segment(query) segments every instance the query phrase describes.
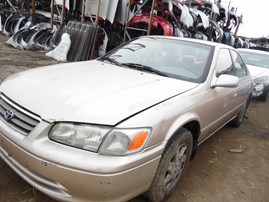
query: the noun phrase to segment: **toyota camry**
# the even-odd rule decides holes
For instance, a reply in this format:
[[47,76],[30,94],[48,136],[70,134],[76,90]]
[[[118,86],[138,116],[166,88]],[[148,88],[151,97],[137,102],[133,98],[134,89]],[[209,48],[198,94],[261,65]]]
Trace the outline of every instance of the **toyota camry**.
[[63,63],[29,70],[9,76],[0,86],[0,156],[17,174],[34,187],[52,198],[62,201],[127,201],[143,193],[150,201],[162,201],[173,193],[199,145],[227,123],[238,127],[244,118],[252,92],[252,79],[246,66],[239,54],[234,48],[223,44],[193,39],[159,36],[143,36],[124,43],[104,56],[90,61]]

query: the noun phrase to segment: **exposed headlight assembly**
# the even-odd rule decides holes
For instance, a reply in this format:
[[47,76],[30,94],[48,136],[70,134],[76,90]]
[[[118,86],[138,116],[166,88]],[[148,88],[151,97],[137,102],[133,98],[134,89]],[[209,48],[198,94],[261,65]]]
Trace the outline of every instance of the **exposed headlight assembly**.
[[144,149],[147,142],[150,136],[151,132],[150,128],[119,129],[114,129],[109,127],[103,126],[83,124],[65,123],[56,123],[52,128],[49,133],[49,137],[50,139],[63,144],[86,150],[95,152],[99,152],[100,154],[121,156],[136,153]]

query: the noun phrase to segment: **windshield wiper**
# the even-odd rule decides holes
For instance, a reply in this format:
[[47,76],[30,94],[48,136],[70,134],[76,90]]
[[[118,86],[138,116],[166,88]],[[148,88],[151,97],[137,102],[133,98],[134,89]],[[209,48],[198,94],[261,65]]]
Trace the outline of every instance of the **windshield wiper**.
[[99,59],[103,61],[106,60],[112,63],[113,64],[117,65],[118,66],[122,66],[122,64],[114,59],[109,57],[103,57]]
[[133,68],[139,70],[145,71],[157,74],[162,76],[169,77],[169,75],[163,72],[148,66],[140,64],[134,63],[123,63],[120,65],[122,65]]

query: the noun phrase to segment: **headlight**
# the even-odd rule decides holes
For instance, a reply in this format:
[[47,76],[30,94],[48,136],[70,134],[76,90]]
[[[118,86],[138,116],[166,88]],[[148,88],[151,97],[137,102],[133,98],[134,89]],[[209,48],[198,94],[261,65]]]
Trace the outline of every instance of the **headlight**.
[[104,137],[111,129],[112,128],[97,126],[84,124],[62,123],[57,123],[51,129],[49,134],[49,138],[57,142],[58,142],[75,147],[91,151],[97,152],[100,145]]
[[254,79],[254,82],[257,84],[262,83],[266,83],[266,82],[268,79],[269,78],[268,75],[266,75],[264,76],[258,77]]
[[62,123],[56,123],[52,128],[49,133],[49,138],[57,142],[82,149],[91,151],[98,152],[105,155],[112,155],[121,156],[136,153],[144,149],[147,142],[149,138],[151,133],[151,129],[147,128],[125,129],[116,129],[112,130],[112,128],[103,126],[99,126],[84,124]]
[[151,133],[151,129],[145,128],[140,128],[136,129],[116,129],[110,132],[105,139],[102,144],[99,153],[108,155],[112,155],[121,156],[136,153],[144,149],[147,142],[149,138]]

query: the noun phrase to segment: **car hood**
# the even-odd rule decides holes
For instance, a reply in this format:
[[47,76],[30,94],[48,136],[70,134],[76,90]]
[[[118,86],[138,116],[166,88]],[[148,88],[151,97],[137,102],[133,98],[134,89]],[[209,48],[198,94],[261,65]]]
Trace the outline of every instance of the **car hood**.
[[250,65],[248,65],[248,68],[251,75],[254,79],[258,77],[260,75],[265,74],[269,75],[269,69],[256,66]]
[[197,86],[199,84],[164,77],[127,68],[120,67],[95,60],[90,61],[73,63],[67,63],[38,68],[15,74],[9,77],[2,84],[0,90],[7,96],[21,106],[37,114],[47,121],[70,121],[114,125],[126,118],[171,97],[189,90]]

